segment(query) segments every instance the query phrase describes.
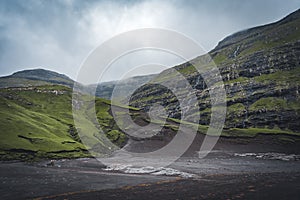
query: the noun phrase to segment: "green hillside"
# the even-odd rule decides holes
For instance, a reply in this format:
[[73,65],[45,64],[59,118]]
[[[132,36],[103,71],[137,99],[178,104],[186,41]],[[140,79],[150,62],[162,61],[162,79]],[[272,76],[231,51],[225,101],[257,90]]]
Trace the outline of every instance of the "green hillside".
[[[74,127],[72,112],[72,90],[68,87],[56,85],[29,87],[15,88],[10,88],[0,89],[0,160],[16,159],[27,160],[41,158],[74,158],[91,156],[84,146],[81,142],[76,129]],[[111,141],[120,146],[124,145],[126,138],[124,134],[119,131],[112,118],[109,112],[110,106],[109,101],[96,98],[96,106],[97,116],[102,128],[111,140]]]

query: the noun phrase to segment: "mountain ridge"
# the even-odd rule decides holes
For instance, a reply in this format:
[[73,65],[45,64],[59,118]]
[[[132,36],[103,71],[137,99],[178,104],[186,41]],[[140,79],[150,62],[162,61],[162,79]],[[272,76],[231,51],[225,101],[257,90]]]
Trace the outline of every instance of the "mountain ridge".
[[[258,30],[260,31],[260,32],[272,26],[287,23],[291,21],[296,20],[300,18],[300,9],[297,9],[297,10],[288,15],[280,20],[275,22],[258,26],[251,28],[246,29],[232,34],[226,37],[218,43],[216,47],[209,52],[215,51],[219,49],[223,48],[231,44],[226,44],[228,40],[230,41],[231,39],[236,37],[238,36],[242,36],[247,33],[249,38],[249,34],[251,31],[251,34],[258,34],[254,32]],[[232,41],[231,45],[233,43]],[[253,32],[255,33],[252,33]],[[251,35],[250,36],[251,38]]]
[[[75,81],[66,75],[54,71],[48,70],[41,68],[34,69],[28,69],[15,72],[10,75],[0,77],[0,88],[21,87],[35,86],[50,85],[57,85],[55,84],[66,86],[72,88]],[[98,83],[99,84],[82,85],[83,90],[89,94],[96,87],[95,96],[100,97],[100,98],[111,99],[112,93],[114,88],[118,85],[122,89],[124,94],[127,94],[127,91],[130,90],[131,85],[139,85],[148,81],[156,75],[150,74],[148,75],[140,75],[131,77],[121,80],[117,80]],[[121,98],[120,96],[115,98]]]

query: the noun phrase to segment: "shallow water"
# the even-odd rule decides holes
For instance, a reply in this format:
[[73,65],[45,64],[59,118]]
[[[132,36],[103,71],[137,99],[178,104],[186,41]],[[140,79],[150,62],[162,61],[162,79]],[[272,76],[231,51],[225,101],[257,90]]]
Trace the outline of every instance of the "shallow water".
[[276,153],[272,152],[269,152],[265,153],[235,153],[234,156],[245,157],[253,157],[258,159],[273,160],[291,161],[299,161],[300,159],[300,155],[292,154]]
[[118,171],[131,174],[146,174],[159,175],[174,176],[178,176],[184,178],[191,178],[196,176],[193,174],[181,171],[171,168],[160,167],[156,168],[151,166],[139,167],[135,167],[131,165],[116,165],[118,164],[109,166],[105,169],[103,170],[108,171]]

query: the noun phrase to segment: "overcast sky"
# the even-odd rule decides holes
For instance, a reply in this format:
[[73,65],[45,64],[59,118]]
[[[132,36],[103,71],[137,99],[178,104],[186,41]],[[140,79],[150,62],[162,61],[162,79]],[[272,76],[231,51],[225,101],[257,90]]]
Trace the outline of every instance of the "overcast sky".
[[[119,33],[138,28],[167,28],[183,33],[198,42],[207,51],[213,49],[221,39],[240,30],[276,21],[290,13],[300,8],[300,0],[253,0],[249,1],[237,0],[197,0],[193,1],[183,0],[166,1],[156,0],[134,1],[98,1],[62,0],[58,1],[42,0],[18,0],[0,0],[0,75],[7,75],[21,69],[44,68],[63,73],[75,79],[81,64],[90,52],[104,41]],[[105,80],[117,79],[118,67],[127,70],[126,65],[118,65]],[[167,64],[175,64],[178,60],[167,59]]]

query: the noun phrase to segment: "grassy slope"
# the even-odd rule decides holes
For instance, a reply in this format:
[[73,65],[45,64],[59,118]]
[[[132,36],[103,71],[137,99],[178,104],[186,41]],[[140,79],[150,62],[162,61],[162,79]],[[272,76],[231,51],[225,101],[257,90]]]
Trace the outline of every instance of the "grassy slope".
[[[72,94],[71,89],[63,86],[40,86],[35,89],[31,88],[23,88],[22,90],[12,89],[0,89],[0,159],[31,159],[35,157],[64,158],[62,157],[73,158],[90,156],[84,145],[82,145],[79,138],[76,130],[74,127],[71,104]],[[97,116],[101,125],[113,142],[120,146],[125,143],[125,135],[119,131],[117,126],[109,127],[113,124],[112,119],[109,113],[110,102],[97,98],[96,103]],[[61,92],[56,95],[55,91]]]

